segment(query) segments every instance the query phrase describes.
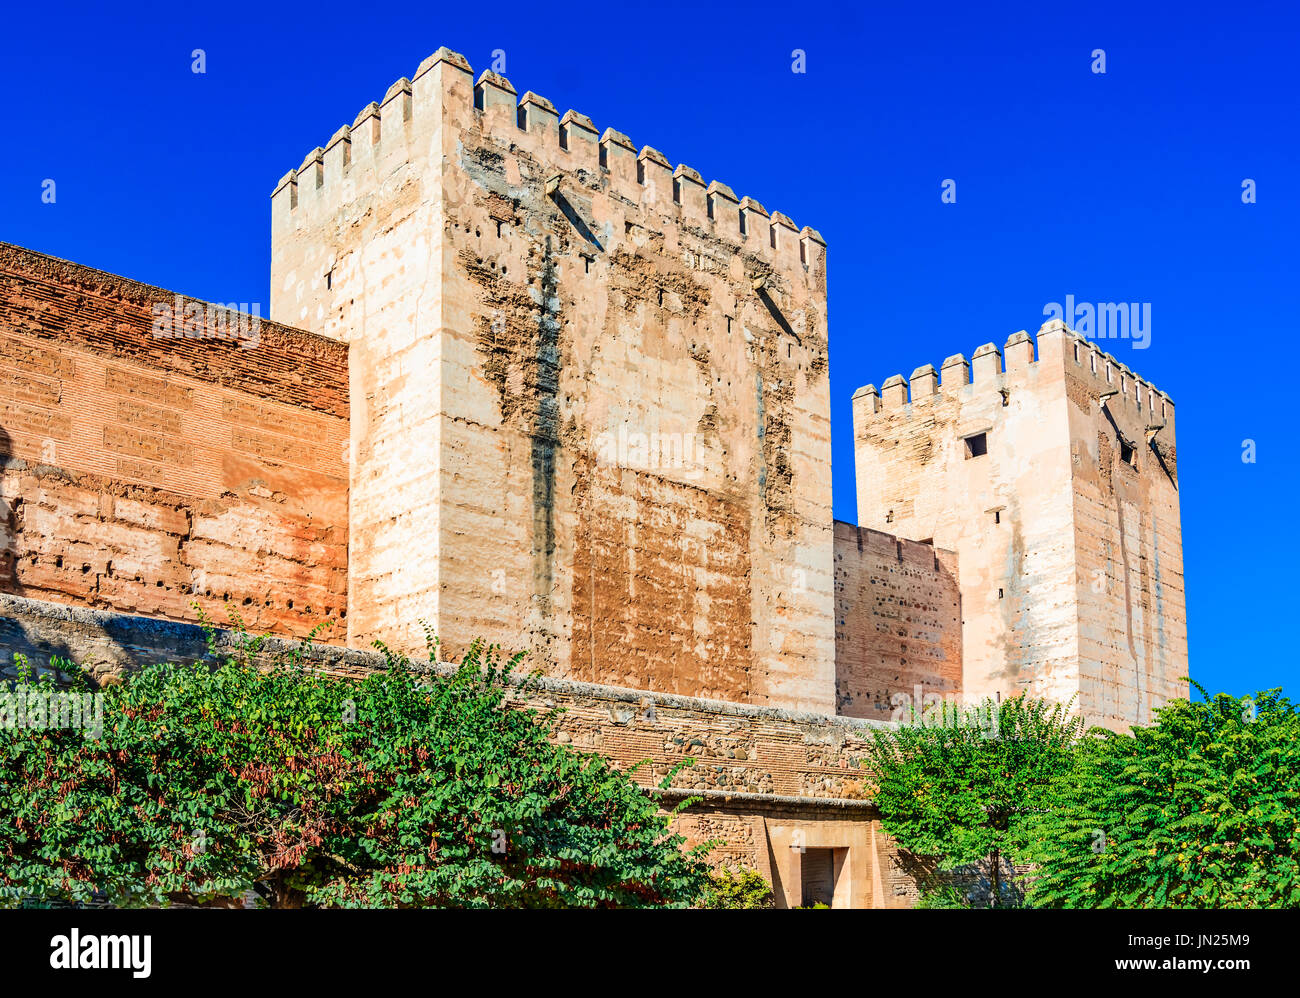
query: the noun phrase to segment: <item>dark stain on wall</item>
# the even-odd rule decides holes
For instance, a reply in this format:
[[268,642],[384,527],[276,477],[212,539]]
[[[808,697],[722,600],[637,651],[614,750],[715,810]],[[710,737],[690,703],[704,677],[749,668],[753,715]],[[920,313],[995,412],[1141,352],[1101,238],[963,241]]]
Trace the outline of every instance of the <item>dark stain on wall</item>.
[[561,364],[559,336],[561,326],[558,274],[553,255],[551,235],[545,237],[540,272],[541,301],[537,316],[536,347],[534,357],[534,382],[536,387],[531,432],[534,578],[535,594],[542,599],[544,608],[548,609],[554,570],[555,535],[554,510],[556,457],[560,446],[558,393]]

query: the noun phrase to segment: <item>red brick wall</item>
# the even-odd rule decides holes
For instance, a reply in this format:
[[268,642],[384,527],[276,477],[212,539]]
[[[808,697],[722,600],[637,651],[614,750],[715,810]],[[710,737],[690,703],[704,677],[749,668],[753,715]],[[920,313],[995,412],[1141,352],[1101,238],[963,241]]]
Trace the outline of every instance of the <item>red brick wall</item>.
[[962,668],[961,604],[955,553],[836,520],[834,528],[835,560],[837,713],[848,716],[889,720],[893,695],[902,693],[915,699],[915,688],[920,685],[922,694],[948,696],[961,691]]
[[[0,579],[0,591],[151,616],[193,620],[196,599],[222,623],[227,597],[253,629],[301,634],[323,618],[347,614],[347,346],[264,320],[243,341],[219,338],[162,338],[155,335],[153,303],[175,304],[175,294],[0,243]],[[337,625],[328,640],[343,641],[347,627]]]

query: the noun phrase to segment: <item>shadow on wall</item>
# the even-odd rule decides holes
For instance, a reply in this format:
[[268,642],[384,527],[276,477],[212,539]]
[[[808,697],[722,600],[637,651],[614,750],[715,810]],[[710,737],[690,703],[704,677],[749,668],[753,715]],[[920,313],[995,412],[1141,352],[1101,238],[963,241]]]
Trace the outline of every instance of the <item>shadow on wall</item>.
[[[956,892],[948,906],[959,897],[958,907],[992,908],[993,890],[993,857],[948,871],[940,870],[933,859],[914,856],[901,849],[895,861],[905,876],[914,880],[922,892],[937,898],[943,891]],[[1024,906],[1026,877],[1031,871],[1026,867],[1016,867],[1004,857],[998,857],[998,883],[999,907],[1020,908]]]
[[[10,603],[0,600],[0,679],[17,678],[16,655],[24,655],[29,665],[39,672],[51,669],[51,661],[56,658],[74,660],[73,648],[60,634],[47,632],[42,628],[34,628],[18,614],[10,612]],[[7,490],[0,494],[0,595],[23,596],[27,593],[18,576],[20,521],[22,513],[22,497],[10,497]],[[14,455],[11,435],[0,425],[0,477],[7,479],[27,469],[26,461]]]
[[[18,552],[17,537],[17,504],[11,502],[7,494],[0,491],[0,514],[3,518],[3,535],[0,539],[3,543],[0,547],[0,591],[21,595],[16,569]],[[0,425],[0,474],[6,478],[12,465],[22,465],[12,454],[11,437],[4,427]]]

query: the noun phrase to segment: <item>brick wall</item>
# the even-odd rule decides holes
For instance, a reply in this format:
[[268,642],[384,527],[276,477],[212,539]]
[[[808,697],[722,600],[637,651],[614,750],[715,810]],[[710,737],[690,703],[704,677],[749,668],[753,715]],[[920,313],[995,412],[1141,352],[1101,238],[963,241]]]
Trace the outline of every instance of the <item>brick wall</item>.
[[901,693],[917,701],[916,690],[920,686],[922,697],[915,705],[920,710],[926,695],[953,696],[961,691],[962,674],[961,602],[955,553],[836,520],[835,527],[836,659],[837,714],[889,720],[894,696]]
[[255,628],[299,635],[325,617],[346,615],[348,394],[346,348],[329,340],[266,321],[245,323],[247,336],[222,338],[204,317],[204,337],[161,337],[155,304],[176,310],[175,294],[0,243],[0,528],[0,591],[173,619],[193,619],[192,600],[216,609],[227,597]]

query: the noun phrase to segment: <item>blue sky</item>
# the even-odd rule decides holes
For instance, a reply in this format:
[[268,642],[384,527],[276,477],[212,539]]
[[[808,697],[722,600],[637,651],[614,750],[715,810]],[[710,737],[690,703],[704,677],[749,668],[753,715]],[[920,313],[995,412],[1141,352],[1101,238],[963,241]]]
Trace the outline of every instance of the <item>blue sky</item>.
[[[1296,611],[1292,538],[1300,471],[1290,345],[1296,341],[1300,166],[1300,18],[1293,6],[1085,4],[962,5],[458,4],[312,4],[216,4],[185,11],[22,4],[9,8],[0,42],[0,90],[6,98],[6,155],[0,158],[0,239],[214,301],[268,301],[270,192],[277,179],[441,44],[466,54],[477,72],[502,49],[511,81],[628,135],[824,233],[829,245],[835,508],[838,518],[855,519],[850,396],[855,388],[1041,324],[1047,301],[1151,302],[1152,332],[1148,349],[1110,340],[1109,349],[1175,400],[1193,676],[1210,688],[1240,693],[1294,682],[1296,657],[1283,624]],[[940,183],[956,180],[957,203],[941,204]],[[207,73],[191,73],[191,51],[205,49]],[[1244,179],[1257,182],[1257,204],[1241,203]],[[45,178],[57,182],[56,204],[40,202]],[[791,72],[793,49],[806,52],[806,74]],[[1106,74],[1091,72],[1095,48],[1106,50]],[[1243,440],[1255,441],[1256,463],[1242,463]]]

